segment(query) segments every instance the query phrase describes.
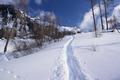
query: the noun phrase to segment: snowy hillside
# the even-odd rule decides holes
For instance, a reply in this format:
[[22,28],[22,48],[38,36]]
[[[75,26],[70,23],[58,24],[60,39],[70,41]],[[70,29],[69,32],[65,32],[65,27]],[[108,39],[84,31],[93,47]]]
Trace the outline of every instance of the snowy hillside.
[[76,35],[75,39],[74,40],[72,46],[73,44],[73,49],[74,55],[79,61],[81,66],[85,72],[86,72],[91,76],[93,80],[120,80],[120,71],[119,73],[120,67],[120,63],[119,65],[120,57],[120,48],[119,50],[120,44],[119,45],[120,38],[120,34],[118,33],[104,33],[100,36],[102,37],[96,38],[91,37],[92,33],[88,33],[84,34],[84,33],[81,35]]
[[32,79],[39,80],[120,80],[120,71],[119,73],[120,67],[119,63],[120,59],[120,53],[119,55],[120,49],[119,50],[120,44],[120,37],[119,33],[113,32],[115,33],[103,33],[97,38],[93,37],[93,33],[86,33],[78,34],[74,36],[70,36],[66,37],[60,42],[54,43],[36,53],[31,55],[12,60],[7,62],[4,60],[0,61],[0,79],[3,80],[14,80],[12,79],[21,80],[34,80]]

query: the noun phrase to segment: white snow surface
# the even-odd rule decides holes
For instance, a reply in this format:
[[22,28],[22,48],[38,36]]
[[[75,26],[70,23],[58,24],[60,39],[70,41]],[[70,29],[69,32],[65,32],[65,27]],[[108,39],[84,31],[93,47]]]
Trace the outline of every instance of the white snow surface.
[[42,49],[38,52],[30,55],[8,61],[3,60],[1,61],[0,62],[0,80],[120,80],[120,63],[119,65],[120,59],[120,53],[119,55],[120,49],[119,50],[120,44],[120,34],[116,32],[112,33],[101,33],[96,39],[93,35],[93,33],[88,33],[76,34],[75,36],[71,36],[65,37],[62,41],[50,44],[48,47]]
[[[19,79],[16,80],[49,80],[51,76],[52,70],[50,69],[52,69],[54,64],[55,64],[54,62],[56,61],[58,57],[61,53],[61,50],[63,46],[67,41],[69,38],[68,36],[67,38],[63,39],[63,41],[56,43],[51,44],[47,47],[46,48],[41,50],[37,53],[31,55],[16,59],[14,59],[8,62],[4,61],[0,61],[0,69],[3,71],[0,71],[0,80],[14,80],[14,76],[19,76]],[[12,73],[8,74],[8,71]]]
[[120,80],[120,63],[119,65],[120,57],[120,48],[119,50],[120,44],[120,34],[118,33],[104,33],[100,35],[101,36],[97,38],[93,38],[93,36],[90,36],[94,33],[84,33],[81,35],[76,35],[75,39],[74,40],[72,45],[73,45],[74,54],[80,62],[81,67],[93,78],[95,79],[93,80]]
[[[6,43],[6,40],[1,40],[0,38],[0,54],[4,52],[4,48]],[[7,50],[8,53],[13,51],[14,49],[14,48],[11,42],[8,44],[8,52]]]

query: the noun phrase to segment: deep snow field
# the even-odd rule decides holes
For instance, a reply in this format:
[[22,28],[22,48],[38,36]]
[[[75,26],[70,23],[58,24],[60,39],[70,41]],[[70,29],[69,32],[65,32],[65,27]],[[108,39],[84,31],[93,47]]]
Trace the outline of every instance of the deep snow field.
[[[85,33],[77,34],[73,36],[69,36],[65,37],[62,41],[50,44],[46,47],[41,49],[40,51],[36,52],[33,54],[19,58],[10,60],[11,61],[5,61],[0,55],[0,80],[120,80],[120,34],[116,32],[112,33],[110,32],[108,33],[101,33],[96,39],[93,35],[93,33]],[[3,45],[3,43],[4,42],[0,41],[0,45]],[[10,46],[9,48],[9,52],[11,50]],[[2,51],[1,49],[0,47],[0,51]]]

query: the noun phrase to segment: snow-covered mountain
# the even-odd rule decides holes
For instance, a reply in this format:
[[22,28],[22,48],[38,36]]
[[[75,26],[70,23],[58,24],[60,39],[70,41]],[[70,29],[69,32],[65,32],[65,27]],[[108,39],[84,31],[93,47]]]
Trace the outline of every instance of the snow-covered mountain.
[[64,31],[71,31],[75,33],[79,32],[78,33],[80,32],[80,28],[79,27],[75,27],[65,26],[59,26],[60,30],[62,31],[66,30]]

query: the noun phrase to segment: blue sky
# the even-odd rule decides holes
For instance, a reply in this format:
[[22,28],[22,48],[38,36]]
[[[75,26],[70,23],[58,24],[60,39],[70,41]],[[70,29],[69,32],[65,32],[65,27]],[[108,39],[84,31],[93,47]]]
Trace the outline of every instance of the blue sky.
[[89,11],[90,7],[90,2],[89,4],[88,0],[44,0],[41,4],[37,4],[36,5],[35,0],[30,0],[30,7],[31,11],[30,14],[32,15],[36,15],[37,13],[37,11],[42,10],[46,11],[50,11],[54,12],[58,19],[59,24],[66,26],[77,26],[79,23],[80,25],[80,23],[83,18],[84,14],[88,11]]

